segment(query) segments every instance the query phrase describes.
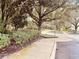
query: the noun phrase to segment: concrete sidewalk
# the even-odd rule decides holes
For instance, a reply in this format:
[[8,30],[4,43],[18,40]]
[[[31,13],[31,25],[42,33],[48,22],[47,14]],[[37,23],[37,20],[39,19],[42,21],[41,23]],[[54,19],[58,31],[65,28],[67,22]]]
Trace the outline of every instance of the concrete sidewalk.
[[25,48],[20,51],[13,54],[11,54],[7,56],[6,56],[3,58],[1,59],[51,59],[52,58],[53,59],[55,56],[55,51],[54,50],[56,49],[56,45],[53,44],[56,44],[53,38],[42,38],[42,39],[35,42],[30,46],[29,46]]

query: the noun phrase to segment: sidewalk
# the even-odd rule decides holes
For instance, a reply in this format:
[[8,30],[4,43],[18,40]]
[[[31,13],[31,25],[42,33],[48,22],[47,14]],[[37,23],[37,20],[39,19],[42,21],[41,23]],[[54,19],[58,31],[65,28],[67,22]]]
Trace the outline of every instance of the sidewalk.
[[13,54],[11,54],[7,56],[6,56],[3,58],[1,59],[51,59],[52,56],[52,59],[56,56],[52,55],[53,52],[54,54],[53,47],[55,51],[56,47],[54,47],[55,42],[53,38],[42,38],[42,39],[35,42],[30,46],[29,46],[25,48],[20,51]]

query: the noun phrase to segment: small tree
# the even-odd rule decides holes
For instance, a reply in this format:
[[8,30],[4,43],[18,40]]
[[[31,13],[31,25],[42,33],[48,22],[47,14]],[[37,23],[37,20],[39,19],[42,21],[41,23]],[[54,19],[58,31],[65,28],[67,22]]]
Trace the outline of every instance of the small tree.
[[75,31],[75,34],[77,32],[79,25],[79,19],[77,18],[73,18],[73,20],[69,21],[74,27]]
[[79,10],[78,12],[76,9],[70,12],[72,13],[67,15],[70,17],[68,21],[70,24],[74,26],[75,34],[77,32],[79,25],[79,21],[78,14]]

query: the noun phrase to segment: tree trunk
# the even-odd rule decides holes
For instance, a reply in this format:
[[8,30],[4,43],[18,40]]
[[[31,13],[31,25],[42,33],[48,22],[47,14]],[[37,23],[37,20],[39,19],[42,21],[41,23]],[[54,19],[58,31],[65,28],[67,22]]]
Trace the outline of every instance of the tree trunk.
[[38,30],[40,31],[41,30],[41,26],[38,25]]
[[42,19],[40,18],[37,25],[39,33],[38,34],[40,38],[41,31]]
[[15,24],[15,32],[16,30],[17,32],[18,28]]
[[77,33],[77,31],[78,27],[76,25],[75,27],[75,33]]
[[3,22],[4,19],[4,13],[5,5],[5,1],[3,0],[1,0],[1,6],[2,18],[1,16]]
[[5,1],[3,0],[1,0],[1,14],[2,12],[1,17],[2,29],[2,33],[6,33],[5,32],[6,28],[5,30],[6,25],[5,16],[4,8],[5,10]]
[[41,24],[36,25],[38,26],[39,35],[40,37],[41,29]]
[[41,17],[38,22],[38,26],[37,24],[38,28],[39,32],[41,29],[42,21]]

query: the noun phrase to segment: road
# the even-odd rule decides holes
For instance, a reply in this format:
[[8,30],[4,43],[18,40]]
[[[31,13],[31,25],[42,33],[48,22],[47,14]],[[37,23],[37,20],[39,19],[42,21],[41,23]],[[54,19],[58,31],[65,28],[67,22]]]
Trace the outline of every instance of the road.
[[59,38],[55,40],[57,41],[57,48],[56,55],[56,59],[79,59],[79,34],[71,34],[63,33],[65,34],[60,34]]
[[[54,59],[79,59],[79,35],[77,34],[78,35],[74,34],[60,33],[46,33],[50,31],[47,30],[42,32],[44,35],[45,33],[50,35],[54,35],[58,36],[58,38],[54,38],[55,41],[56,39],[57,45],[56,58]],[[42,39],[32,44],[30,47],[22,49],[21,51],[15,53],[4,57],[3,59],[49,59],[50,57],[50,56],[52,49],[53,41],[50,37],[50,39]]]
[[68,34],[64,32],[62,33],[47,33],[47,29],[44,33],[50,34],[51,35],[55,35],[59,37],[57,38],[53,38],[56,40],[57,44],[56,58],[57,59],[79,59],[79,34]]

